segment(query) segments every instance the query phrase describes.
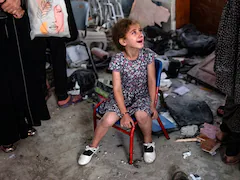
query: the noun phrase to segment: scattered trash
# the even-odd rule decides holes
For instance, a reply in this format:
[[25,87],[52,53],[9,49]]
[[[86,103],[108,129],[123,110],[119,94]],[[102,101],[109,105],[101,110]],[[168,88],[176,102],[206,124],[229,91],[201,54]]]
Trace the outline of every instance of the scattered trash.
[[103,90],[98,87],[95,87],[95,92],[99,94],[105,98],[108,98],[109,94],[108,92],[107,94],[107,92]]
[[213,115],[211,110],[207,103],[205,101],[201,101],[195,100],[191,97],[187,96],[178,96],[174,97],[170,94],[165,100],[166,103],[170,114],[174,119],[179,126],[180,127],[186,126],[189,125],[200,125],[206,122],[208,123],[212,123],[213,121]]
[[207,152],[212,155],[212,156],[216,154],[216,150],[220,147],[221,143],[213,139],[211,139],[206,136],[202,134],[200,134],[201,138],[205,140],[201,141],[201,149],[206,152]]
[[107,152],[105,150],[104,154],[107,155]]
[[105,51],[102,49],[95,47],[91,49],[92,54],[102,60],[106,60],[109,56],[109,53]]
[[77,81],[75,83],[75,87],[74,85],[73,90],[68,91],[68,94],[73,95],[79,95],[80,93],[80,87]]
[[88,95],[86,95],[81,98],[84,100],[88,99]]
[[183,155],[183,159],[187,159],[187,157],[191,156],[191,151],[186,151],[188,152],[184,152]]
[[201,180],[201,177],[199,175],[193,174],[188,175],[190,176],[192,180]]
[[198,130],[198,126],[196,125],[189,125],[191,126],[186,126],[182,127],[180,131],[181,135],[185,136],[186,137],[193,137],[195,134],[196,136],[196,134]]
[[215,140],[211,139],[206,136],[202,134],[201,134],[195,138],[178,139],[174,142],[199,142],[201,143],[200,146],[203,151],[207,152],[212,155],[212,156],[216,154],[216,150],[220,147],[221,143],[220,143]]
[[205,135],[209,138],[212,139],[216,139],[216,135],[218,131],[219,133],[220,129],[219,128],[213,125],[206,123],[204,123],[203,128],[200,128],[200,133]]
[[16,157],[16,156],[17,155],[13,154],[9,156],[9,159],[12,159]]
[[165,91],[167,91],[170,87],[172,84],[171,80],[169,79],[164,79],[160,81],[160,90]]
[[164,99],[168,97],[170,95],[167,93],[163,93],[163,95]]
[[89,59],[88,52],[87,52],[85,47],[81,45],[69,45],[66,49],[66,60],[69,67],[76,68],[80,67],[82,63],[83,63],[87,60]]
[[[172,129],[176,128],[176,124],[173,123],[166,118],[160,114],[159,113],[159,117],[165,128],[166,129]],[[162,131],[162,130],[157,120],[155,119],[153,120],[152,121],[152,132],[157,132]]]
[[[147,0],[137,0],[133,3],[129,17],[139,22],[142,26],[143,27],[150,26],[154,26],[156,22],[161,28],[162,24],[160,23],[165,22],[167,22],[170,16],[170,14],[169,10],[162,6],[158,6],[151,1]],[[148,10],[151,9],[151,11]]]
[[139,159],[137,159],[133,162],[133,166],[136,168],[140,168],[142,167],[138,164],[143,161]]
[[163,80],[167,78],[167,74],[164,72],[162,72],[161,75],[161,80]]
[[183,95],[190,91],[187,87],[183,86],[182,86],[178,88],[173,91],[175,93],[182,96]]

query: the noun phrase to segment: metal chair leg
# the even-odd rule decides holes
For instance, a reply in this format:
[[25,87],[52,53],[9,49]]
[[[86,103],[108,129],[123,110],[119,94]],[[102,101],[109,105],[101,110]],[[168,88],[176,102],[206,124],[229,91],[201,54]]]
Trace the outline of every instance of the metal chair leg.
[[129,152],[129,164],[133,164],[133,147],[134,137],[135,127],[132,127],[130,133],[130,137]]
[[158,116],[157,120],[164,134],[164,136],[167,137],[165,138],[169,140],[170,138],[166,130],[159,117]]

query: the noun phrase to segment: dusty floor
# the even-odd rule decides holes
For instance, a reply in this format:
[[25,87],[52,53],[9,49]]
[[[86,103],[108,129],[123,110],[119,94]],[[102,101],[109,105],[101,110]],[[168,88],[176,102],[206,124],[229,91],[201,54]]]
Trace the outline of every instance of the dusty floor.
[[[163,135],[159,138],[154,135],[154,141],[156,142],[157,158],[153,164],[147,165],[142,160],[141,139],[138,133],[135,137],[134,158],[136,161],[134,165],[127,164],[128,158],[128,137],[118,132],[112,128],[101,143],[100,151],[87,166],[78,166],[77,161],[79,154],[91,140],[93,136],[92,111],[92,104],[85,101],[73,106],[63,109],[57,108],[53,95],[48,102],[48,106],[52,116],[51,120],[42,122],[42,126],[37,128],[38,132],[35,137],[30,137],[17,143],[18,146],[15,152],[8,154],[0,152],[0,180],[99,180],[121,180],[125,179],[140,180],[168,180],[172,171],[172,166],[177,166],[189,175],[191,173],[198,174],[204,180],[239,180],[240,176],[239,165],[231,166],[226,165],[221,162],[219,152],[214,157],[202,151],[196,143],[177,143],[173,141],[180,135],[179,131],[170,134],[171,140],[166,140]],[[194,99],[205,100],[210,105],[216,119],[215,111],[217,107],[223,103],[225,97],[215,92],[204,90],[199,85],[198,87],[192,84],[185,85],[192,91],[186,95],[192,96]],[[182,159],[182,153],[186,151],[191,151],[192,155],[186,159]]]

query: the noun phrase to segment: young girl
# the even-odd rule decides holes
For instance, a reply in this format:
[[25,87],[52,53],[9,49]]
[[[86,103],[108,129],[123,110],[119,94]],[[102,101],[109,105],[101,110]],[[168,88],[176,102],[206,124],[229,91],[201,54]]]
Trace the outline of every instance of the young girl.
[[155,66],[154,61],[155,57],[155,53],[148,49],[144,49],[144,37],[139,23],[133,20],[127,19],[122,19],[113,27],[112,32],[113,40],[118,49],[123,51],[113,56],[108,68],[112,70],[113,88],[113,94],[111,94],[108,100],[99,107],[99,112],[104,115],[101,121],[96,128],[94,137],[92,142],[81,155],[78,161],[79,165],[85,165],[89,163],[92,157],[97,151],[99,148],[98,144],[103,137],[107,132],[109,128],[113,125],[120,119],[120,123],[121,127],[130,128],[135,125],[131,117],[134,114],[144,137],[144,161],[147,163],[151,163],[156,159],[155,144],[152,140],[151,131],[152,133],[152,119],[157,119],[158,114],[154,106],[156,81],[155,74]]

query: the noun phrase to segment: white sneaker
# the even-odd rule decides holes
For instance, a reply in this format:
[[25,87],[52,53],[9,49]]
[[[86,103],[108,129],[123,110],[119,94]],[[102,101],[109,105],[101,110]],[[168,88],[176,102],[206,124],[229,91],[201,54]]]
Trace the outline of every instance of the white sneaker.
[[93,155],[96,154],[99,148],[99,146],[96,148],[88,146],[86,146],[85,150],[80,156],[78,162],[79,165],[84,165],[88,164],[91,160]]
[[155,158],[156,160],[155,144],[154,142],[150,143],[145,143],[143,144],[144,148],[144,157],[143,155],[144,160],[146,163],[150,163],[154,162]]

